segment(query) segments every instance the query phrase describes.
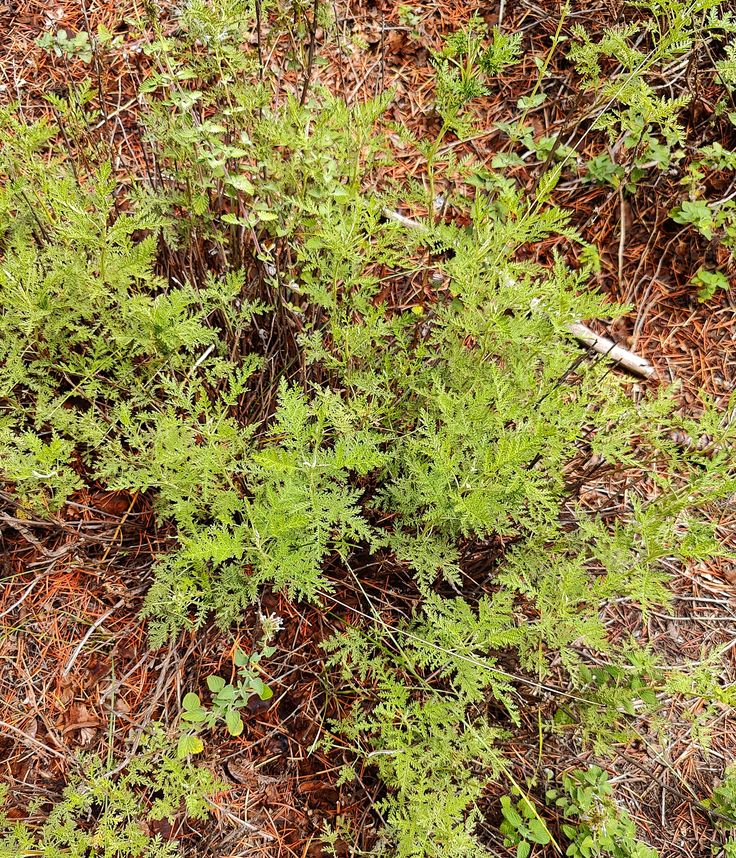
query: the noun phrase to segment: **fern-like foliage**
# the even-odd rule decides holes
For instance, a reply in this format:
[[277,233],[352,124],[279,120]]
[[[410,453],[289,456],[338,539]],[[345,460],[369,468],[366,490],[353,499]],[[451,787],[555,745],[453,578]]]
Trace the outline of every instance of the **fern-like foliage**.
[[[477,18],[436,53],[438,136],[418,141],[404,129],[396,136],[427,159],[427,183],[386,183],[377,169],[389,159],[383,116],[391,95],[353,107],[315,86],[309,97],[268,89],[255,51],[243,50],[254,22],[249,2],[189,0],[181,9],[176,36],[164,36],[158,21],[141,22],[155,69],[143,87],[142,123],[157,169],[132,189],[85,136],[92,89],[75,105],[54,102],[83,158],[70,157],[53,127],[0,114],[7,142],[0,160],[0,434],[3,474],[22,513],[56,515],[77,489],[94,484],[153,496],[158,516],[171,526],[170,552],[158,559],[146,603],[155,645],[214,616],[224,625],[237,620],[265,587],[286,591],[294,600],[328,601],[341,574],[361,577],[366,557],[410,572],[412,609],[398,621],[367,613],[328,643],[328,668],[357,699],[351,714],[335,728],[383,779],[387,848],[402,858],[471,858],[485,853],[474,828],[487,781],[510,776],[500,745],[520,725],[520,688],[544,684],[552,662],[567,681],[552,730],[575,729],[600,752],[626,734],[628,716],[646,707],[656,712],[658,690],[670,685],[705,694],[704,685],[666,672],[642,646],[612,641],[601,611],[612,600],[629,600],[644,612],[667,599],[667,567],[722,552],[704,508],[732,496],[734,426],[709,405],[698,422],[679,414],[675,392],[645,393],[636,403],[607,360],[591,361],[569,334],[571,322],[623,314],[589,286],[598,259],[551,201],[562,167],[548,169],[531,197],[496,168],[470,176],[469,159],[439,158],[443,139],[471,132],[471,104],[520,53],[520,37],[487,32]],[[711,1],[650,3],[658,24],[609,29],[596,39],[577,29],[570,55],[586,87],[599,89],[590,118],[626,146],[682,143],[681,98],[663,98],[647,75],[684,54],[704,26],[717,29]],[[47,829],[54,850],[98,848],[74,821],[101,802],[118,809],[105,823],[105,845],[140,811],[137,787],[155,783],[157,812],[168,814],[202,776],[167,761],[128,770],[121,787],[92,770],[90,792],[74,787]],[[624,481],[628,471],[646,471],[652,484],[629,486],[612,511],[579,499],[579,488],[602,472]],[[461,186],[452,203],[463,216],[450,224],[431,214],[408,225],[385,211],[406,200],[435,213],[435,188],[445,175]],[[555,243],[557,254],[547,267],[529,261],[527,248],[541,242]],[[710,450],[687,449],[672,440],[680,434],[714,438]],[[132,854],[168,855],[130,830]],[[16,850],[38,841],[22,826],[13,835]],[[506,128],[514,142],[526,139],[529,128],[522,120]],[[467,550],[480,556],[468,584]],[[574,244],[584,262],[575,267],[565,253]],[[729,87],[729,52],[718,68]],[[623,70],[608,79],[611,61]]]
[[177,841],[164,841],[160,835],[152,835],[147,825],[148,821],[168,819],[172,823],[182,811],[192,820],[203,820],[208,816],[213,796],[222,786],[207,769],[180,760],[175,753],[176,747],[160,725],[153,725],[151,732],[143,740],[141,749],[128,762],[122,774],[92,755],[87,758],[41,826],[37,828],[23,822],[12,821],[0,814],[0,857],[5,858],[41,854],[50,858],[94,854],[106,858],[171,858],[181,853]]

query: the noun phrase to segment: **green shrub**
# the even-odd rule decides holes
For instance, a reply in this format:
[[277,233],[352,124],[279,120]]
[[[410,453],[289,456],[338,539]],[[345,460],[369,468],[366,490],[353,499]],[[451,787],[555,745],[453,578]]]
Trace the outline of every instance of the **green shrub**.
[[[257,50],[241,50],[253,25],[248,3],[191,1],[183,6],[176,37],[163,36],[156,20],[141,23],[155,70],[145,84],[141,119],[156,166],[149,180],[115,174],[71,106],[58,105],[75,136],[69,153],[50,126],[1,117],[8,142],[0,159],[5,184],[0,197],[0,438],[4,473],[21,508],[55,515],[77,487],[97,482],[111,489],[154,494],[158,515],[176,528],[173,551],[159,560],[146,604],[154,646],[182,628],[199,628],[213,612],[222,625],[232,622],[268,587],[328,605],[335,587],[330,573],[362,575],[356,557],[387,558],[413,577],[414,613],[396,624],[371,616],[328,641],[328,664],[357,698],[351,714],[335,727],[376,768],[387,789],[380,806],[392,855],[411,858],[478,856],[477,804],[490,780],[512,776],[500,746],[519,724],[520,686],[543,687],[551,662],[560,664],[569,681],[552,730],[575,727],[601,752],[623,736],[637,706],[653,708],[669,673],[635,643],[612,643],[601,610],[610,600],[630,600],[644,611],[667,600],[667,563],[712,556],[721,550],[701,509],[733,492],[732,426],[710,405],[698,422],[680,415],[674,391],[648,392],[637,402],[606,360],[587,360],[568,329],[581,318],[614,318],[623,312],[588,287],[597,257],[569,225],[569,214],[550,202],[566,156],[529,196],[500,171],[485,172],[440,154],[444,137],[472,132],[472,99],[488,92],[494,77],[519,56],[520,40],[495,31],[490,40],[477,18],[435,55],[439,135],[426,141],[398,131],[427,160],[427,187],[380,184],[377,169],[389,159],[384,113],[389,95],[352,108],[315,85],[307,99],[269,86],[261,76]],[[621,61],[628,86],[614,80],[616,106],[599,114],[597,123],[633,147],[681,144],[680,99],[662,100],[647,82],[630,28],[594,42],[580,31],[571,55],[588,86],[596,82],[603,56]],[[578,488],[592,473],[634,474],[649,471],[654,488],[631,483],[615,515],[580,501]],[[657,63],[684,54],[709,2],[653,36]],[[409,308],[389,305],[381,286],[419,271],[431,285]],[[450,179],[458,186],[450,201],[468,225],[435,217],[436,191]],[[552,239],[559,250],[550,268],[522,260],[529,246]],[[431,213],[411,228],[384,214],[401,201]],[[461,552],[476,549],[485,567],[468,586]],[[673,437],[713,437],[710,450],[685,449]],[[538,103],[538,85],[521,107],[525,114]],[[575,266],[565,254],[574,245],[585,263]],[[207,713],[191,696],[184,712]],[[182,756],[200,748],[188,738]]]

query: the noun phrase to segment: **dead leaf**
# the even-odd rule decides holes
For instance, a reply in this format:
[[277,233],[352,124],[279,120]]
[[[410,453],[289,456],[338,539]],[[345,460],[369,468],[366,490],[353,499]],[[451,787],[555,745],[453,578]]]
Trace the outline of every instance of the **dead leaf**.
[[72,704],[67,711],[64,719],[67,723],[62,730],[62,736],[75,731],[79,730],[79,745],[86,745],[90,743],[95,738],[96,730],[101,724],[100,719],[95,715],[89,711],[84,703]]

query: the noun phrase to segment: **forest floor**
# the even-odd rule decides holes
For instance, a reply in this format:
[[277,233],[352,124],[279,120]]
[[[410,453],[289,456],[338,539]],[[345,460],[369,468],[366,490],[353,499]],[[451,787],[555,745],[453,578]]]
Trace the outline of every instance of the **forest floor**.
[[[146,723],[175,717],[182,695],[211,673],[228,672],[234,639],[214,629],[180,638],[161,650],[150,650],[140,610],[155,557],[165,552],[172,534],[156,521],[149,497],[85,489],[52,521],[14,518],[11,497],[0,491],[0,522],[3,586],[0,590],[0,778],[11,786],[10,816],[24,817],[31,797],[57,797],[78,750],[131,754]],[[162,837],[180,839],[185,854],[221,858],[240,856],[315,858],[323,854],[318,838],[325,822],[337,828],[347,820],[363,833],[359,847],[369,847],[379,783],[368,769],[350,784],[336,785],[344,757],[338,742],[329,754],[317,747],[337,712],[351,702],[334,696],[322,675],[320,641],[329,634],[321,607],[298,607],[275,594],[264,598],[259,609],[284,617],[278,653],[268,664],[275,700],[251,708],[242,737],[221,736],[207,746],[206,761],[229,785],[217,801],[216,825],[160,824]],[[652,189],[632,195],[579,180],[560,184],[554,200],[572,211],[574,224],[602,253],[598,288],[631,308],[606,334],[651,360],[661,380],[678,382],[684,408],[696,410],[703,393],[724,404],[736,384],[736,290],[721,290],[708,302],[698,303],[689,280],[705,256],[721,251],[666,218],[678,197],[678,187],[663,172]],[[736,722],[726,708],[712,712],[707,752],[691,735],[692,704],[672,699],[666,732],[622,748],[608,768],[644,836],[666,856],[710,856],[712,828],[692,799],[707,795],[726,762],[736,758]],[[314,76],[351,102],[392,88],[396,95],[388,111],[417,129],[433,123],[428,95],[432,80],[427,47],[463,24],[472,10],[464,0],[415,2],[410,25],[398,0],[356,0],[335,10],[342,43],[329,49]],[[103,24],[112,32],[125,34],[135,10],[132,0],[56,0],[0,0],[0,101],[7,104],[19,97],[40,114],[49,111],[43,95],[61,91],[90,74],[90,66],[52,57],[35,42],[51,26],[75,32]],[[716,561],[695,568],[673,569],[673,604],[646,619],[622,605],[609,608],[609,627],[614,638],[633,634],[676,663],[699,660],[706,651],[725,644],[723,682],[736,681],[736,566]],[[512,80],[480,106],[484,133],[456,148],[487,164],[506,142],[493,124],[509,118],[509,110],[536,72],[535,59],[544,56],[560,12],[554,0],[486,4],[481,11],[492,26],[503,9],[503,27],[522,33],[527,51]],[[95,82],[105,93],[107,128],[122,161],[139,171],[135,92],[147,72],[146,58],[133,39],[129,39]],[[533,112],[533,121],[550,136],[571,124],[576,108],[571,71],[562,60],[549,72],[559,87],[559,97]],[[537,714],[544,702],[537,701],[527,724],[528,741],[506,749],[521,769],[538,754]],[[378,609],[390,612],[397,596],[389,572],[377,567],[369,586]],[[574,13],[594,33],[618,17],[618,4],[610,0]],[[707,124],[713,100],[708,90],[701,90],[688,111],[691,139]],[[349,581],[339,580],[332,607],[337,617],[359,601]],[[546,753],[559,755],[560,768],[581,764],[580,750],[561,741]],[[721,510],[720,536],[736,549],[736,509]],[[500,856],[507,853],[494,833],[495,816],[488,795],[488,841]],[[515,166],[515,179],[532,187],[540,170]],[[401,156],[393,169],[412,176],[418,166]],[[537,247],[539,261],[550,261],[554,247]],[[725,257],[716,260],[734,277],[734,264]],[[606,484],[590,483],[589,492],[606,494]],[[339,855],[360,854],[339,841]],[[274,74],[279,73],[279,56],[269,58]]]

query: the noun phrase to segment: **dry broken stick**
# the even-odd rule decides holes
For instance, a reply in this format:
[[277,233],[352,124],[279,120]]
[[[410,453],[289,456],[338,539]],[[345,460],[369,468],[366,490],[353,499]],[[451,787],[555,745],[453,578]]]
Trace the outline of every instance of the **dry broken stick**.
[[[597,334],[591,329],[581,322],[575,322],[567,326],[568,331],[578,340],[596,352],[607,357],[627,370],[632,373],[648,379],[656,377],[656,370],[650,362],[641,356],[617,344],[613,341]],[[424,229],[424,224],[390,209],[384,209],[384,214],[386,218],[411,229]]]
[[656,377],[656,371],[653,365],[643,357],[617,344],[613,341],[596,333],[581,322],[568,324],[567,328],[574,337],[597,352],[606,356],[632,373],[649,379]]

